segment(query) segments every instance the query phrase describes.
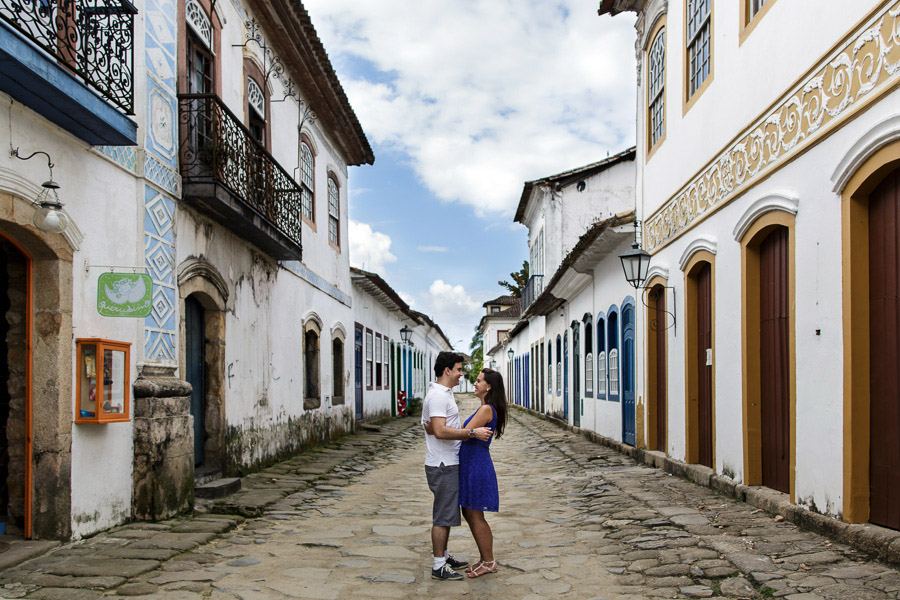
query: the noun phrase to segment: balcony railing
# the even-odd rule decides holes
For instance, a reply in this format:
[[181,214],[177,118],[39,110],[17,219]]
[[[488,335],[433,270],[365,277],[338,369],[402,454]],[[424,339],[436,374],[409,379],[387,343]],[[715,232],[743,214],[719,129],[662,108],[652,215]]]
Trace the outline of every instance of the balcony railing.
[[540,296],[543,291],[543,275],[532,275],[527,282],[523,292],[523,301],[522,308],[523,312]]
[[128,0],[0,0],[0,18],[76,74],[108,100],[129,115],[134,114],[133,60],[134,46],[134,17],[138,11]]
[[184,184],[214,182],[225,187],[242,202],[299,247],[301,243],[302,220],[301,215],[301,189],[299,185],[229,109],[218,96],[211,94],[183,94],[178,96],[180,105],[181,172]]

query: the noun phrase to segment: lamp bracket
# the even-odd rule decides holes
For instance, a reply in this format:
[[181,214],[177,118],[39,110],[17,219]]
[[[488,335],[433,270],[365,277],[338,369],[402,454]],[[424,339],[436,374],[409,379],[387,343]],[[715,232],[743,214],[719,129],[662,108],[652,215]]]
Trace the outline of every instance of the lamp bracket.
[[649,309],[657,309],[653,307],[647,302],[646,295],[651,300],[655,300],[656,290],[660,288],[664,290],[671,290],[672,298],[672,311],[668,310],[668,302],[666,310],[663,311],[670,317],[671,323],[666,325],[665,327],[661,327],[658,318],[653,318],[648,320],[648,325],[651,331],[663,331],[672,328],[677,338],[676,303],[676,297],[675,288],[670,286],[665,286],[655,285],[651,287],[641,287],[641,298],[643,305]]
[[50,156],[47,152],[41,151],[37,151],[33,152],[29,155],[24,157],[19,154],[19,148],[14,148],[10,150],[10,156],[14,157],[20,160],[25,161],[29,160],[37,155],[42,155],[46,156],[50,175],[49,181],[52,182],[53,180],[53,175],[52,171],[55,166]]
[[134,273],[138,273],[138,270],[147,271],[150,269],[146,266],[137,266],[115,265],[96,265],[85,263],[85,273],[87,274],[90,269],[108,269],[111,273],[116,269],[126,270],[130,270]]

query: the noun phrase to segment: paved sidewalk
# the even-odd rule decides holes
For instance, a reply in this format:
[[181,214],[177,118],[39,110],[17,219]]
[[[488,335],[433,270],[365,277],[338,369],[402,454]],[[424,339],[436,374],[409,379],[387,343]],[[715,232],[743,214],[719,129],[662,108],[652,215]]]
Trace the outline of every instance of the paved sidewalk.
[[[785,597],[791,600],[900,598],[900,573],[852,549],[774,519],[759,510],[653,468],[637,465],[629,458],[527,414],[513,410],[506,436],[491,446],[501,489],[501,513],[487,515],[495,535],[495,553],[501,564],[499,573],[460,582],[441,582],[430,580],[430,498],[423,472],[424,436],[418,427],[394,431],[375,452],[358,454],[334,471],[317,475],[310,485],[259,508],[261,516],[236,524],[233,530],[215,534],[167,560],[162,554],[130,557],[134,568],[112,587],[97,580],[98,589],[46,587],[58,580],[27,583],[26,577],[88,577],[111,551],[102,540],[124,540],[121,531],[68,546],[0,575],[6,581],[22,582],[0,591],[35,598],[83,599],[140,597],[164,600],[249,600],[299,598],[324,599],[367,598],[602,599],[675,598],[721,596],[736,598]],[[455,555],[476,558],[476,548],[465,526],[452,530],[450,548]],[[172,539],[175,524],[122,529],[139,540]],[[95,566],[78,574],[60,575],[61,570],[79,570],[79,560]],[[221,517],[206,515],[189,523],[215,525]],[[464,401],[460,412],[468,415],[476,406],[470,397]],[[154,551],[153,543],[148,543],[137,550]]]

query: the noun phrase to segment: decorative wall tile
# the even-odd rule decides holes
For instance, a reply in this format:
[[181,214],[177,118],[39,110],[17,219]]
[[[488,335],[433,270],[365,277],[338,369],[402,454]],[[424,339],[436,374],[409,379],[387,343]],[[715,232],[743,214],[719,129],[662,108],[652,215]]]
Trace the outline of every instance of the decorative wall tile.
[[177,298],[175,276],[175,240],[174,236],[175,204],[174,200],[148,186],[145,191],[144,249],[145,263],[153,282],[152,310],[150,315],[145,318],[145,360],[153,362],[174,363],[177,358],[175,353],[177,330]]

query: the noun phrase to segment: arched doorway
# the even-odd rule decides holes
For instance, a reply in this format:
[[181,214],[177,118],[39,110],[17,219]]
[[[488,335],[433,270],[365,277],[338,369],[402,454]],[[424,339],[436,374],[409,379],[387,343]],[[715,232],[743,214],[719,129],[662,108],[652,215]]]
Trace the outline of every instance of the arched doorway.
[[714,322],[714,308],[713,255],[707,251],[697,251],[685,266],[687,332],[686,341],[686,414],[687,442],[686,463],[698,463],[711,468],[714,464],[714,374],[713,366],[714,352],[713,332]]
[[868,219],[869,235],[868,253],[869,257],[870,413],[869,435],[870,522],[894,529],[900,529],[900,282],[897,277],[900,272],[900,228],[900,169],[895,169],[869,195]]
[[[34,209],[31,203],[18,196],[36,194],[36,190],[18,190],[15,195],[0,192],[0,241],[6,270],[0,295],[9,304],[0,306],[6,317],[5,355],[5,386],[9,397],[6,427],[7,473],[7,519],[27,537],[42,539],[68,539],[71,535],[72,508],[71,455],[73,411],[72,397],[73,331],[72,253],[82,235],[72,222],[65,236],[45,234],[35,229],[31,221]],[[38,488],[40,502],[34,493]]]
[[658,277],[649,282],[647,296],[647,378],[648,448],[667,453],[667,336],[666,281]]
[[229,295],[226,283],[215,267],[204,258],[187,259],[178,270],[179,295],[182,299],[181,348],[181,371],[184,377],[193,387],[191,398],[191,413],[194,418],[194,443],[195,467],[229,472],[231,465],[226,464],[225,442],[226,412],[225,392],[226,306]]
[[571,326],[572,331],[573,349],[572,355],[573,359],[573,425],[580,428],[582,411],[581,388],[580,334],[580,329],[578,321],[572,321]]

